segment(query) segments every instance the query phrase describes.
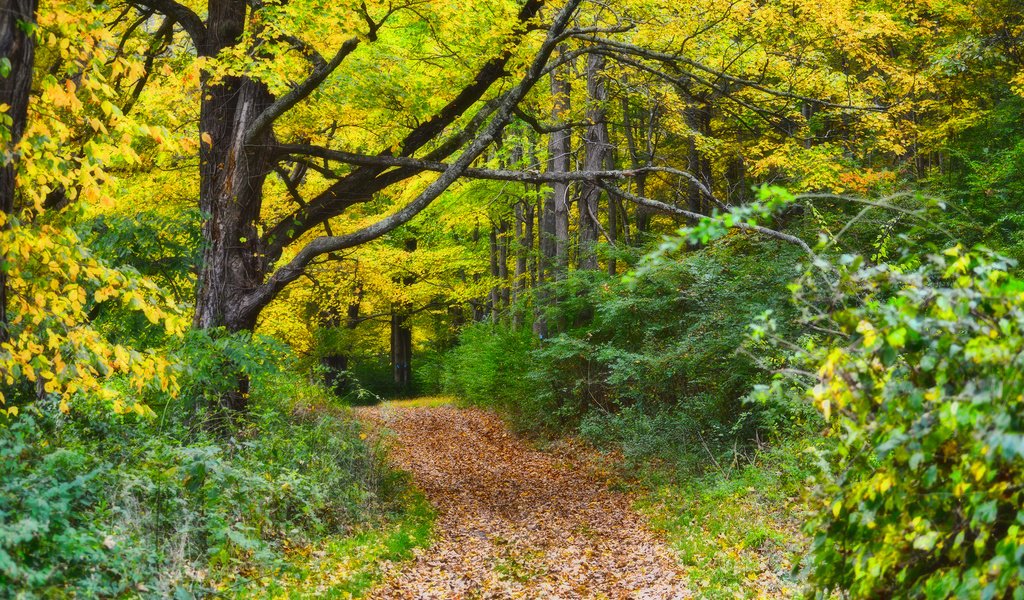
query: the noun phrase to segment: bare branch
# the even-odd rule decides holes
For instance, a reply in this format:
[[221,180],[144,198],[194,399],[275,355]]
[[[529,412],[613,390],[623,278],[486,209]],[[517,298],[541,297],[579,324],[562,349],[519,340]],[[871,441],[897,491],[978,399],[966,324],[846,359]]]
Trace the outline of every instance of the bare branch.
[[[682,216],[692,221],[698,221],[705,218],[721,222],[721,218],[692,212],[663,202],[635,195],[603,182],[599,184],[611,194],[639,205],[659,211]],[[800,247],[811,257],[815,256],[813,250],[802,240],[798,237],[765,227],[737,221],[734,226],[739,229],[747,231],[753,231]]]
[[627,43],[588,35],[583,35],[576,38],[607,48],[635,56],[668,64],[682,64],[714,76],[728,82],[754,89],[770,95],[818,104],[826,107],[840,109],[877,112],[884,111],[887,107],[878,105],[868,106],[834,103],[821,99],[770,87],[753,80],[732,75],[724,71],[710,67],[700,62],[678,54],[666,53],[644,48]]
[[188,7],[173,0],[129,0],[130,4],[139,7],[143,7],[162,14],[180,24],[189,36],[197,49],[205,48],[207,35],[207,31],[201,18]]

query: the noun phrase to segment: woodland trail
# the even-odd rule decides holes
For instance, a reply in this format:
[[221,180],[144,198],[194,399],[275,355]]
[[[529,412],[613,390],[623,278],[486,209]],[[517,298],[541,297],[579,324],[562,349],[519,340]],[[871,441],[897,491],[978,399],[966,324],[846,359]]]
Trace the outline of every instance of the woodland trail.
[[371,597],[385,599],[549,598],[553,599],[600,598],[674,599],[691,597],[672,551],[647,528],[642,518],[631,509],[632,496],[608,490],[607,485],[582,463],[569,457],[533,449],[507,429],[498,417],[485,411],[444,406],[407,407],[400,404],[359,409],[359,417],[395,434],[391,457],[397,466],[410,472],[415,482],[438,511],[433,545],[419,553],[410,564],[397,565]]

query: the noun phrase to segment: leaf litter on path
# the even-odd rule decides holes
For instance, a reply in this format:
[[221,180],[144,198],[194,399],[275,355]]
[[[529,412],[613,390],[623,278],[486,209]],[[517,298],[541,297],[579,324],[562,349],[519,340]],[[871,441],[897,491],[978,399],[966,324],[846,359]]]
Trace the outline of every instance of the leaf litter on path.
[[359,415],[374,426],[394,433],[392,456],[395,466],[410,472],[415,482],[438,511],[434,545],[420,551],[411,563],[389,566],[385,582],[370,597],[382,599],[627,599],[672,599],[692,597],[673,553],[631,508],[633,496],[612,491],[578,460],[537,450],[511,433],[497,416],[482,410],[439,406],[396,408],[386,405],[359,409]]

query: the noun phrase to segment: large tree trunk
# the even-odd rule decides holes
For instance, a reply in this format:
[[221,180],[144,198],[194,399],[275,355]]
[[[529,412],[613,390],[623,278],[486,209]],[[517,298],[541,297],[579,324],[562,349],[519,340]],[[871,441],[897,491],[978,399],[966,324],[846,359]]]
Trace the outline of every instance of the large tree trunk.
[[224,83],[206,88],[200,121],[203,141],[201,155],[200,208],[207,218],[203,226],[204,245],[196,294],[195,327],[199,329],[223,327],[232,332],[253,329],[257,315],[241,313],[237,310],[246,294],[263,282],[267,271],[267,263],[259,243],[257,224],[262,206],[264,183],[271,166],[265,147],[271,145],[270,133],[263,134],[255,145],[244,146],[243,138],[253,119],[272,102],[272,97],[263,84],[244,78],[228,78]]
[[[8,0],[0,11],[0,57],[9,61],[10,71],[5,77],[0,77],[0,104],[9,105],[6,114],[11,120],[8,146],[5,150],[5,156],[17,157],[14,149],[21,139],[27,123],[27,110],[31,88],[34,60],[34,41],[25,32],[24,24],[35,24],[38,0]],[[6,218],[13,215],[15,206],[16,182],[16,157],[0,165],[0,210]],[[8,280],[5,268],[0,268],[0,342],[9,339],[7,307]],[[9,257],[3,256],[0,260],[6,261]],[[5,220],[4,227],[10,226]]]
[[[274,100],[265,85],[246,77],[224,77],[217,80],[203,72],[200,117],[200,209],[206,217],[202,228],[204,244],[199,269],[193,325],[196,329],[223,328],[229,332],[253,330],[258,313],[243,313],[238,310],[246,294],[263,282],[267,268],[256,225],[262,208],[264,182],[270,170],[269,154],[264,149],[272,142],[270,129],[249,144],[245,143],[246,134],[256,119]],[[222,50],[238,43],[245,28],[247,9],[244,0],[210,1],[205,42],[198,50],[201,55],[214,56]],[[226,420],[245,411],[248,403],[249,380],[245,375],[240,375],[237,390],[223,394],[220,408],[227,411]]]
[[[607,96],[603,73],[605,58],[595,53],[588,56],[586,71],[586,81],[589,104],[587,111],[588,128],[585,135],[585,158],[584,171],[598,171],[608,167],[611,148],[606,120],[607,112],[606,106]],[[579,216],[579,268],[593,270],[599,268],[596,247],[600,225],[598,219],[601,189],[594,181],[584,181],[578,204]]]

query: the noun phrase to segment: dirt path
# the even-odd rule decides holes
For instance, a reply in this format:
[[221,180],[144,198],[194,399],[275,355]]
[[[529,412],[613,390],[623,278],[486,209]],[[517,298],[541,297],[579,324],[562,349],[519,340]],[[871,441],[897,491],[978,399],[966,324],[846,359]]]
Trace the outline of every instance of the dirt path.
[[631,510],[631,496],[611,491],[586,469],[563,457],[533,449],[510,433],[498,418],[484,411],[441,406],[408,408],[385,405],[360,410],[360,416],[395,433],[397,437],[392,456],[397,466],[411,472],[417,485],[439,512],[434,544],[411,563],[399,567],[372,597],[412,599],[529,598],[638,598],[661,599],[690,597],[670,550],[646,528],[641,518]]

